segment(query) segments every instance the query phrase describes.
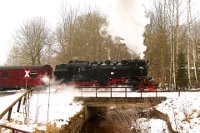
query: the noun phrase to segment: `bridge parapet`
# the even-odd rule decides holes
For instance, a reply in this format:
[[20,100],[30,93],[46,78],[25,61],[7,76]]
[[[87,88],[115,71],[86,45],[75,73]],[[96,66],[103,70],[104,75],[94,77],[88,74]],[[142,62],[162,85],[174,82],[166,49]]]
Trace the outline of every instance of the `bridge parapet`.
[[88,106],[94,104],[94,106],[98,104],[103,104],[101,105],[110,104],[119,104],[128,103],[132,104],[141,103],[149,103],[153,106],[154,106],[166,100],[166,97],[111,97],[113,98],[107,97],[97,97],[99,98],[93,97],[75,97],[74,101],[83,101],[86,106]]
[[[82,101],[84,104],[85,111],[84,115],[85,121],[89,120],[90,118],[94,116],[100,112],[102,112],[102,110],[106,110],[106,108],[109,108],[113,106],[121,107],[132,108],[142,107],[143,108],[147,108],[152,107],[166,100],[166,97],[96,97],[75,97],[74,101]],[[147,106],[148,104],[148,107]]]

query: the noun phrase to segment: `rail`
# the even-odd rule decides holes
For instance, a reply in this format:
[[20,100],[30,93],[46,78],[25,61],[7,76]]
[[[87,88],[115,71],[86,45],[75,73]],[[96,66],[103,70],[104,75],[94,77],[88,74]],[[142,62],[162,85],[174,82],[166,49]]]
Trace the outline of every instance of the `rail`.
[[[23,94],[17,99],[9,106],[0,114],[0,120],[7,114],[8,114],[6,120],[10,121],[11,120],[12,110],[13,112],[13,108],[18,102],[17,108],[17,112],[21,111],[20,110],[21,104],[25,105],[26,104],[26,100],[29,99],[32,94],[33,89],[27,91]],[[11,127],[4,125],[0,124],[0,127],[6,128],[12,130],[13,133],[16,131],[18,131],[24,133],[30,133],[27,131],[25,131]]]
[[[77,86],[76,88],[80,90],[81,93],[81,97],[85,96],[82,94],[86,93],[86,94],[90,93],[94,93],[94,97],[99,97],[100,93],[108,93],[110,94],[106,96],[109,96],[111,98],[113,97],[115,93],[120,93],[121,97],[126,97],[124,98],[128,97],[128,94],[135,93],[136,93],[140,96],[138,97],[146,97],[144,96],[142,95],[144,94],[151,93],[156,97],[158,97],[158,94],[169,92],[176,92],[178,95],[179,97],[181,94],[181,92],[200,92],[200,90],[175,90],[171,91],[167,90],[161,90],[155,89],[153,92],[152,90],[150,91],[146,90],[148,91],[142,90],[135,90],[133,87],[129,86],[124,86],[120,87],[116,86],[104,86],[106,87],[102,86],[95,86],[89,87],[91,86]],[[130,95],[129,97],[131,97]]]

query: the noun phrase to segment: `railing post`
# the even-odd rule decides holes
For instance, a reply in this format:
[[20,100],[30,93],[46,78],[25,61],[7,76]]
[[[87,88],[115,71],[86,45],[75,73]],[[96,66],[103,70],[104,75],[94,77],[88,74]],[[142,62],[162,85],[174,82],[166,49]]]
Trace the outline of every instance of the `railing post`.
[[26,93],[24,96],[23,105],[25,105],[26,101]]
[[21,102],[22,98],[21,97],[18,103],[17,112],[19,112],[21,104]]
[[112,86],[110,89],[110,96],[112,99]]
[[127,87],[125,87],[125,98],[127,98]]
[[83,88],[81,88],[81,97],[83,97]]
[[97,97],[97,87],[95,87],[96,89],[96,99]]
[[11,107],[8,113],[7,119],[9,122],[11,117],[12,111],[12,107]]
[[28,94],[27,99],[30,99],[29,93],[28,92],[27,96]]
[[157,88],[156,90],[156,98],[157,96]]

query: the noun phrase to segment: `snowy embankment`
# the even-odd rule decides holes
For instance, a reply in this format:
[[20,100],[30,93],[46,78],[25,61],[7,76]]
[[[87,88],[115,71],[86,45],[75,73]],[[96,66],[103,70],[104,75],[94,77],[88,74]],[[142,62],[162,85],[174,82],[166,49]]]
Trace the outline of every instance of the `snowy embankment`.
[[[26,104],[21,107],[19,112],[16,112],[17,108],[17,105],[14,106],[11,118],[12,118],[12,122],[8,122],[6,119],[6,115],[1,121],[0,119],[0,124],[6,124],[7,126],[11,126],[16,128],[25,130],[31,132],[35,130],[37,127],[37,129],[46,130],[46,126],[48,122],[54,124],[55,122],[57,127],[61,127],[61,125],[68,124],[70,117],[72,117],[77,113],[81,111],[82,107],[83,107],[81,103],[74,102],[73,99],[76,94],[78,91],[74,89],[73,88],[73,87],[60,86],[59,90],[55,91],[54,87],[48,88],[44,91],[44,89],[35,91],[27,102]],[[8,96],[0,96],[0,113],[8,107],[11,103],[19,97],[22,93],[16,93],[16,94]]]
[[[155,105],[155,109],[156,109],[164,114],[168,115],[169,119],[169,120],[174,131],[180,132],[183,133],[199,133],[200,129],[200,92],[181,92],[179,97],[178,95],[178,91],[173,93],[162,93],[157,95],[167,96],[167,100],[163,102],[156,106]],[[169,131],[166,122],[160,119],[149,119],[143,118],[138,120],[138,122],[140,129],[144,132],[148,132],[159,133],[163,132],[164,133],[169,133]]]
[[184,92],[186,93],[181,93],[180,97],[169,97],[167,100],[160,104],[156,107],[157,109],[158,110],[168,115],[172,124],[173,129],[176,131],[184,133],[190,132],[188,133],[198,133],[200,130],[200,92]]

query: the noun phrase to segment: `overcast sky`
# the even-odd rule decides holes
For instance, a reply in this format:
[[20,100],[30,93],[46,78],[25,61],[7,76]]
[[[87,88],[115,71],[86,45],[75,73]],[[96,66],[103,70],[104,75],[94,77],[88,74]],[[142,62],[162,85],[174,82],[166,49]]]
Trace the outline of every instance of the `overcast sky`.
[[[2,65],[6,64],[6,58],[10,49],[10,48],[13,44],[13,37],[12,37],[16,31],[25,21],[36,16],[40,16],[45,18],[51,27],[55,27],[56,23],[58,22],[60,9],[61,5],[64,1],[71,4],[71,5],[75,5],[80,6],[89,5],[97,7],[97,5],[99,9],[107,10],[109,6],[108,2],[105,2],[108,0],[1,0],[0,3],[0,19],[1,17],[0,26],[0,47],[1,45],[0,52],[0,65]],[[102,4],[103,3],[106,5],[102,6]]]
[[[0,26],[0,44],[1,48],[0,49],[0,65],[2,65],[6,64],[6,58],[10,49],[13,44],[12,40],[14,39],[12,37],[16,31],[23,23],[24,22],[31,18],[38,16],[44,17],[47,21],[48,23],[51,27],[55,27],[55,26],[59,19],[59,15],[60,7],[62,3],[62,1],[64,1],[71,4],[72,5],[77,5],[81,6],[88,5],[94,6],[104,12],[109,12],[109,9],[111,5],[109,0],[1,0],[0,3],[0,19],[1,17]],[[199,1],[199,0],[193,0],[196,6]],[[151,0],[146,0],[147,3]],[[148,4],[145,5],[148,6]]]

